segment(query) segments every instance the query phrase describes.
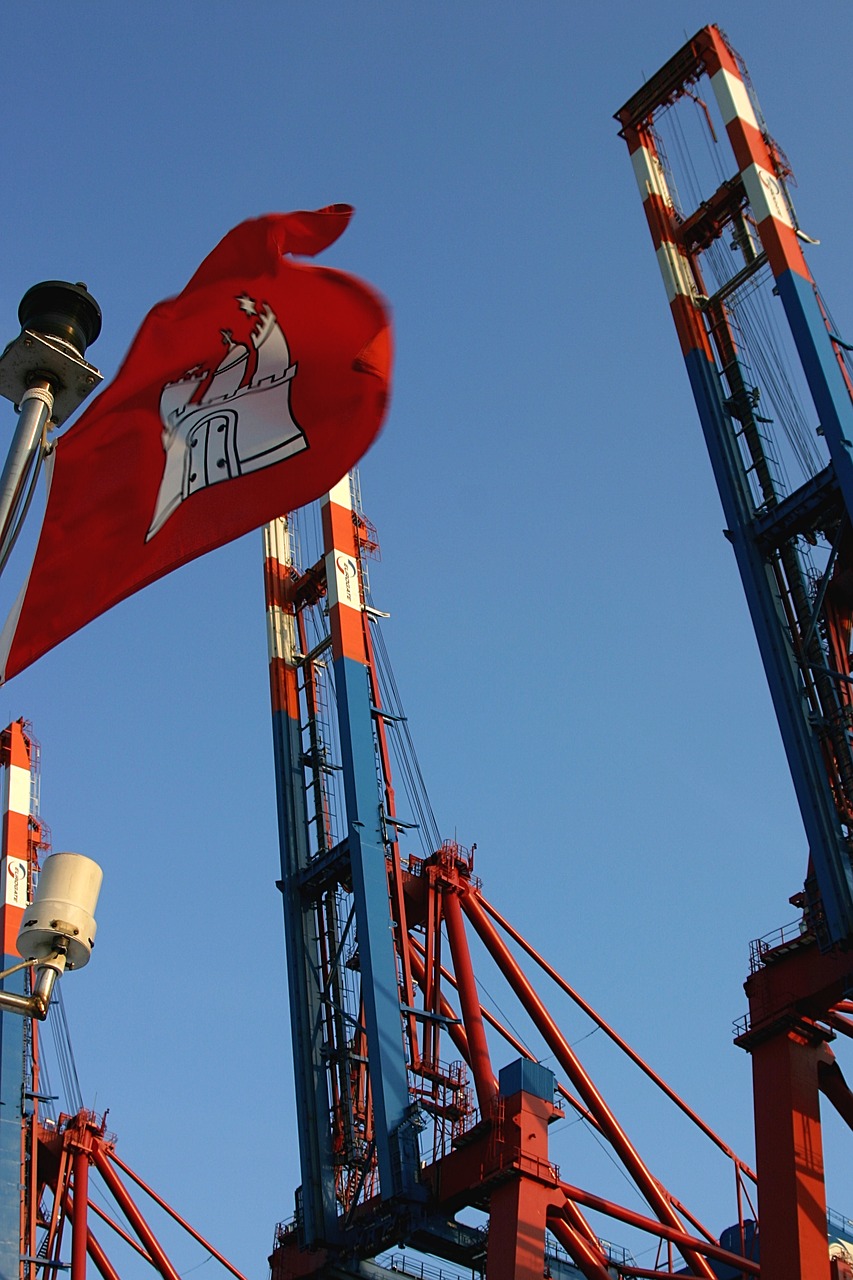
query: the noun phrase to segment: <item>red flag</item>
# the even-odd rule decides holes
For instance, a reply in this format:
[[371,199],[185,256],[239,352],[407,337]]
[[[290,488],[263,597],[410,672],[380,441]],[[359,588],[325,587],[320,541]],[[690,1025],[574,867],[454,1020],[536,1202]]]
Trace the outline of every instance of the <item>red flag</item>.
[[177,297],[159,303],[147,316],[116,378],[59,441],[47,465],[49,492],[45,517],[29,578],[0,641],[3,680],[8,678],[119,601],[186,562],[322,494],[336,483],[367,449],[381,426],[389,389],[391,348],[389,321],[381,299],[363,282],[341,272],[293,261],[288,254],[314,255],[335,241],[346,227],[353,209],[340,204],[320,211],[270,215],[243,223],[226,235]]

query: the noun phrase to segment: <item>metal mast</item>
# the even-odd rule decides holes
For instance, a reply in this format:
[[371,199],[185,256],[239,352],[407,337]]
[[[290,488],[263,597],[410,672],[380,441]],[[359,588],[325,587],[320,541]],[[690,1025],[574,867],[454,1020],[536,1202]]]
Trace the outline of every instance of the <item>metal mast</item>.
[[[396,842],[377,782],[380,767],[377,721],[382,717],[370,679],[369,618],[365,599],[361,553],[366,527],[354,513],[348,476],[322,500],[323,558],[301,576],[295,568],[290,530],[285,519],[267,526],[264,533],[275,753],[282,848],[282,889],[287,930],[288,967],[304,1179],[300,1205],[306,1243],[334,1242],[340,1233],[339,1206],[351,1206],[380,1179],[383,1197],[417,1197],[419,1157],[411,1096],[385,858]],[[335,699],[340,732],[340,762],[332,763],[323,712],[329,696]],[[328,602],[329,633],[308,638],[305,610],[322,599]],[[345,822],[336,825],[333,817],[338,801],[345,807]],[[342,796],[330,783],[335,770],[343,777]]]
[[[823,947],[845,942],[853,933],[853,752],[851,748],[851,667],[849,649],[853,600],[843,588],[853,565],[850,517],[853,510],[853,403],[844,342],[834,333],[803,254],[803,241],[786,183],[791,170],[768,133],[743,63],[717,27],[707,27],[674,56],[617,114],[631,156],[722,501],[727,528],[744,585],[809,842],[814,871],[807,884],[810,923]],[[673,178],[664,132],[685,104],[701,112],[725,177],[708,189],[683,179],[681,187],[693,197],[683,206]],[[787,322],[817,415],[813,421],[767,363],[750,308],[766,297]],[[707,76],[720,117],[719,133],[697,86]]]
[[819,1104],[821,1090],[853,1124],[853,1098],[827,1044],[838,1030],[851,1035],[849,947],[853,938],[853,549],[853,389],[848,362],[849,345],[838,336],[804,258],[803,245],[812,242],[799,227],[786,182],[791,169],[767,129],[743,62],[717,26],[699,32],[615,114],[627,142],[724,510],[808,838],[810,856],[804,889],[790,900],[804,911],[796,926],[753,944],[747,991],[751,1011],[736,1040],[753,1058],[762,1271],[777,1280],[828,1280],[830,1274]]
[[[539,955],[483,896],[474,868],[474,851],[440,837],[408,746],[408,732],[368,591],[367,560],[377,550],[374,532],[358,506],[356,481],[345,478],[316,509],[280,519],[264,529],[265,573],[286,945],[302,1179],[294,1221],[279,1227],[271,1260],[273,1280],[306,1275],[383,1277],[382,1252],[402,1243],[495,1280],[540,1280],[544,1270],[567,1280],[609,1280],[618,1261],[627,1274],[675,1276],[679,1253],[693,1275],[713,1279],[712,1259],[754,1276],[753,1231],[744,1214],[721,1240],[705,1229],[652,1174],[525,970],[535,965],[632,1059],[734,1167],[739,1209],[748,1212],[751,1172]],[[620,1206],[598,1191],[563,1182],[548,1153],[548,1130],[566,1103],[608,1144],[646,1206],[645,1214]],[[554,1059],[560,1079],[482,1002],[469,939],[475,934],[491,991],[495,968],[541,1056]],[[649,1233],[660,1258],[656,1267],[631,1271],[625,1251],[599,1239],[588,1212],[611,1216]],[[468,1207],[488,1215],[489,1229],[460,1217]],[[391,757],[406,800],[401,811],[392,779]],[[505,1065],[492,1065],[496,1045]],[[419,854],[400,849],[415,841]]]
[[[122,1173],[141,1189],[157,1211],[170,1216],[237,1280],[246,1278],[116,1155],[114,1136],[106,1131],[105,1120],[82,1108],[79,1097],[69,1099],[78,1112],[45,1119],[42,1105],[57,1101],[42,1091],[48,1073],[42,1069],[38,1017],[0,1007],[0,1276],[5,1280],[34,1280],[68,1271],[72,1280],[87,1280],[89,1262],[104,1280],[118,1280],[119,1271],[93,1228],[95,1220],[111,1240],[110,1250],[140,1255],[163,1280],[179,1280],[178,1274],[138,1202],[138,1196],[123,1182]],[[39,985],[31,969],[23,967],[15,942],[26,910],[31,914],[39,877],[43,887],[51,878],[51,858],[40,867],[40,857],[49,847],[48,831],[39,816],[40,750],[29,724],[19,719],[0,732],[0,829],[2,836],[0,923],[3,933],[4,964],[1,991],[23,1001]],[[123,1228],[103,1207],[106,1192],[112,1197],[129,1227]],[[91,1186],[97,1173],[101,1185]]]
[[82,282],[46,281],[31,287],[20,302],[18,314],[22,332],[0,353],[0,394],[13,402],[20,414],[0,478],[0,573],[4,568],[29,507],[41,463],[48,454],[48,430],[63,423],[102,380],[100,372],[83,358],[88,346],[95,341],[101,331],[101,309]]
[[[23,1265],[21,1258],[35,1255],[36,1155],[28,1118],[37,1108],[38,1031],[34,1021],[0,1008],[0,1274],[7,1280],[34,1276],[32,1265]],[[22,721],[15,721],[0,734],[0,821],[2,825],[2,860],[0,866],[3,888],[0,912],[3,935],[3,972],[21,964],[16,940],[25,909],[32,896],[33,877],[38,871],[37,854],[42,844],[41,828],[32,804],[36,789],[37,750],[29,731]],[[23,996],[30,994],[30,971],[20,968],[2,981],[2,989]]]

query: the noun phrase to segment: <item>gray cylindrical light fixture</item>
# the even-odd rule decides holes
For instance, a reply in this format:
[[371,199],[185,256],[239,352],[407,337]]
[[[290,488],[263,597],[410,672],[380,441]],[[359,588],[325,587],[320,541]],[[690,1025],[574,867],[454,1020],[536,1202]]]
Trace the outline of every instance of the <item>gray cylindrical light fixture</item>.
[[20,955],[26,959],[48,964],[59,954],[64,957],[63,968],[80,969],[89,962],[97,928],[94,915],[102,881],[102,871],[98,864],[86,856],[70,852],[59,852],[47,858],[41,871],[33,903],[25,910],[16,943]]

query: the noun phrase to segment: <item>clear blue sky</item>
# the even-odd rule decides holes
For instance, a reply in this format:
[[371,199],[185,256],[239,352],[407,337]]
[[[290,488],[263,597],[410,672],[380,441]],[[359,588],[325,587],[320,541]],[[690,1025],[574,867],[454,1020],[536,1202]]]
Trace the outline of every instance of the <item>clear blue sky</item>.
[[[847,0],[701,5],[691,0],[615,3],[358,0],[63,4],[3,6],[5,183],[0,333],[14,337],[19,297],[40,278],[85,279],[104,309],[104,333],[89,355],[110,377],[149,306],[177,290],[228,227],[260,212],[352,202],[357,218],[325,260],[369,278],[393,304],[398,350],[391,417],[360,471],[366,512],[379,530],[384,560],[371,573],[376,604],[393,615],[385,631],[441,830],[477,848],[485,892],[747,1158],[753,1155],[749,1058],[731,1045],[731,1021],[743,1012],[748,941],[787,920],[805,869],[805,842],[700,431],[628,159],[611,114],[697,28],[716,20],[747,60],[771,130],[793,162],[800,224],[822,242],[809,259],[844,335],[851,338],[849,67],[853,12]],[[43,811],[56,845],[93,855],[106,869],[95,960],[64,983],[85,1102],[109,1113],[121,1153],[250,1276],[264,1276],[275,1221],[290,1214],[298,1175],[281,930],[260,542],[257,533],[179,572],[111,612],[0,691],[1,722],[26,715],[43,745]],[[733,1220],[731,1177],[719,1162],[703,1167],[609,1062],[596,1035],[581,1050],[654,1172],[715,1229]],[[583,1183],[597,1149],[580,1127],[565,1126],[554,1147],[565,1177]],[[826,1122],[831,1204],[853,1214],[843,1133]],[[174,1258],[183,1273],[205,1258],[187,1243]]]

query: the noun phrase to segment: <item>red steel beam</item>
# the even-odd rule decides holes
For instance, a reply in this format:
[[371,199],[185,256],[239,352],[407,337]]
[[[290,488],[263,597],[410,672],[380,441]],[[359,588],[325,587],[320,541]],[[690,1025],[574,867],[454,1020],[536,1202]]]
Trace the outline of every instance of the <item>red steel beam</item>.
[[87,1247],[89,1255],[104,1280],[121,1280],[119,1274],[112,1265],[104,1251],[90,1230],[87,1234]]
[[[604,1133],[650,1206],[663,1224],[679,1232],[683,1232],[683,1225],[657,1180],[651,1174],[584,1068],[498,933],[473,891],[469,890],[462,899],[462,906],[485,945],[583,1100],[598,1119]],[[693,1248],[687,1247],[683,1255],[687,1263],[705,1280],[716,1280],[711,1266]]]
[[150,1227],[110,1163],[102,1146],[97,1143],[93,1145],[92,1154],[94,1162],[109,1189],[151,1256],[154,1267],[159,1271],[164,1280],[181,1280],[152,1231]]
[[140,1255],[149,1265],[153,1265],[151,1257],[139,1243],[101,1208],[95,1202],[89,1201],[89,1208],[95,1214],[116,1234],[130,1247]]
[[821,1059],[818,1063],[817,1076],[819,1089],[830,1102],[849,1128],[853,1129],[853,1094],[829,1045],[823,1045]]
[[826,1020],[833,1029],[848,1037],[853,1037],[853,1022],[846,1016],[833,1010],[829,1010],[826,1016]]
[[559,1205],[559,1217],[553,1218],[553,1208],[549,1213],[549,1221],[555,1221],[562,1224],[575,1242],[573,1256],[580,1260],[578,1265],[586,1268],[594,1273],[596,1266],[601,1266],[609,1276],[606,1253],[598,1237],[576,1204],[567,1199]]
[[72,1177],[77,1208],[72,1221],[71,1280],[86,1280],[88,1224],[87,1220],[89,1159],[88,1152],[81,1149],[75,1149],[72,1159]]
[[829,1280],[830,1270],[827,1241],[827,1217],[819,1101],[819,1066],[823,1059],[822,1046],[794,1029],[768,1037],[751,1047],[757,1160],[760,1178],[758,1198],[761,1227],[761,1253],[763,1270],[774,1280]]
[[[122,1280],[117,1271],[91,1232],[87,1229],[86,1242],[89,1256],[105,1280]],[[72,1222],[72,1230],[74,1223],[74,1198],[66,1191],[63,1200],[63,1209]],[[147,1254],[143,1254],[147,1262],[152,1261]],[[96,1208],[90,1202],[86,1208]],[[138,1243],[132,1246],[138,1250]]]
[[442,895],[443,911],[455,974],[462,1015],[469,1046],[469,1060],[474,1080],[481,1117],[488,1118],[498,1095],[498,1091],[485,1034],[479,998],[458,895],[454,892],[445,890]]
[[[530,1061],[536,1061],[534,1054],[493,1015],[481,1004],[480,1009],[482,1018],[500,1034],[520,1056]],[[587,1122],[600,1132],[600,1126],[597,1120],[579,1100],[573,1096],[561,1082],[557,1082],[556,1089],[563,1099]],[[467,1038],[460,1027],[451,1025],[448,1029],[454,1042],[465,1061],[470,1065],[469,1051],[467,1047]],[[424,952],[415,938],[410,938],[413,959]],[[440,975],[456,989],[456,980],[449,971],[442,967]],[[455,1016],[452,1007],[442,996],[442,1012],[448,1016]]]
[[[90,1230],[87,1230],[87,1251],[98,1270],[105,1280],[121,1280],[121,1278],[110,1262],[104,1251]],[[71,1219],[73,1229],[75,1221],[75,1208],[73,1196],[66,1192],[63,1202],[63,1208],[67,1216]],[[88,1203],[87,1207],[96,1207]],[[149,1262],[150,1258],[143,1254]],[[133,1246],[138,1249],[138,1245]]]
[[[367,669],[374,712],[374,723],[380,760],[385,799],[385,810],[391,837],[391,873],[389,877],[389,888],[394,917],[400,937],[406,936],[408,931],[399,844],[394,820],[397,811],[387,739],[385,719],[382,713],[381,697],[369,615],[365,615],[363,631],[367,658]],[[414,1002],[413,978],[407,947],[398,947],[402,973],[402,983],[406,1006],[412,1009]],[[412,1067],[417,1066],[418,1050],[417,1026],[414,1015],[409,1013],[406,1020]]]
[[[570,1184],[561,1181],[559,1185],[569,1201],[578,1203],[655,1235],[677,1246],[683,1254],[686,1248],[698,1251],[710,1258],[728,1263],[749,1275],[760,1276],[759,1264],[724,1249],[717,1243],[697,1239],[682,1231],[675,1230],[656,1220],[635,1212]],[[772,1280],[776,1280],[775,1274],[771,1273]]]
[[[470,1064],[470,1049],[464,1028],[457,1020],[457,1012],[442,994],[440,1002],[439,1013],[448,1020],[447,1031],[458,1051],[466,1063]],[[426,969],[423,956],[417,949],[419,944],[410,936],[407,940],[411,966],[414,977],[422,991],[426,992]],[[450,977],[443,968],[442,976]]]
[[756,1174],[701,1117],[670,1086],[541,955],[505,918],[502,914],[483,897],[482,893],[478,891],[478,899],[483,908],[499,925],[618,1047],[633,1061],[699,1129],[755,1183]]
[[56,1178],[54,1185],[54,1195],[47,1235],[45,1255],[52,1261],[57,1262],[59,1258],[59,1251],[61,1240],[61,1207],[64,1194],[67,1190],[71,1158],[71,1153],[64,1142],[59,1153],[58,1166]]
[[[597,1240],[591,1242],[584,1231],[576,1227],[566,1220],[561,1207],[561,1211],[553,1210],[549,1211],[546,1221],[549,1230],[572,1258],[587,1280],[612,1280],[612,1273],[607,1270],[602,1249]],[[570,1207],[566,1206],[566,1215],[570,1215]]]
[[114,1150],[108,1150],[107,1154],[110,1160],[120,1168],[160,1207],[168,1214],[190,1235],[200,1244],[223,1266],[238,1280],[247,1280],[240,1271],[206,1239],[184,1219],[163,1199],[150,1187],[125,1163],[118,1157]]

